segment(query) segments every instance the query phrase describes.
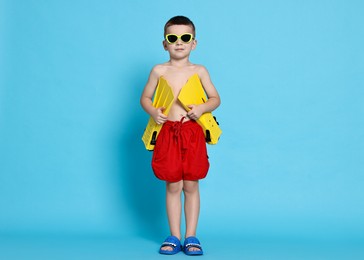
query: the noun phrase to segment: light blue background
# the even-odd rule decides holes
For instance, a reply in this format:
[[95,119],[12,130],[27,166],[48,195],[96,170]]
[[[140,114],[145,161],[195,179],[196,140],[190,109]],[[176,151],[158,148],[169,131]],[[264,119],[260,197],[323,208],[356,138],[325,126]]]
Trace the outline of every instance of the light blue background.
[[189,0],[181,2],[163,1],[3,1],[0,5],[1,40],[0,45],[0,234],[7,242],[10,237],[48,236],[85,237],[120,237],[138,244],[137,250],[143,251],[143,243],[149,245],[149,254],[154,256],[158,245],[168,233],[164,204],[164,184],[154,178],[150,165],[151,154],[144,149],[141,138],[149,116],[139,106],[139,98],[152,66],[169,60],[162,46],[163,26],[170,17],[181,14],[191,17],[197,28],[198,47],[191,55],[191,61],[207,67],[222,99],[222,105],[214,112],[224,132],[218,145],[208,147],[211,165],[207,179],[201,182],[202,207],[198,235],[205,241],[219,246],[211,251],[231,246],[227,251],[233,255],[242,241],[291,241],[295,239],[310,241],[338,241],[352,245],[364,239],[364,30],[363,1],[236,1]]

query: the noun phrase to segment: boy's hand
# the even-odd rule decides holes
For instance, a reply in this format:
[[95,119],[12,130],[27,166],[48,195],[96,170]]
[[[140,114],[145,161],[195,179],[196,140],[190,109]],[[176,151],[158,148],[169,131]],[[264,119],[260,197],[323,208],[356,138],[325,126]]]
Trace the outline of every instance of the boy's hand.
[[166,122],[167,120],[167,116],[163,114],[163,111],[166,109],[163,107],[159,107],[161,108],[157,108],[154,113],[153,118],[157,124],[162,124]]
[[188,105],[188,108],[192,109],[187,113],[187,115],[190,119],[197,120],[200,118],[203,113],[203,112],[200,106],[196,105]]

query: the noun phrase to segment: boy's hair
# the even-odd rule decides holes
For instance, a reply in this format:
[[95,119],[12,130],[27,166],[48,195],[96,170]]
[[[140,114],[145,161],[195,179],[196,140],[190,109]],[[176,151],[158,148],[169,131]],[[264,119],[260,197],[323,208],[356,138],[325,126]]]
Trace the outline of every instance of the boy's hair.
[[176,25],[185,25],[190,26],[193,30],[193,34],[195,37],[195,26],[192,21],[188,18],[184,16],[175,16],[168,20],[164,27],[164,37],[166,34],[167,29],[169,26]]

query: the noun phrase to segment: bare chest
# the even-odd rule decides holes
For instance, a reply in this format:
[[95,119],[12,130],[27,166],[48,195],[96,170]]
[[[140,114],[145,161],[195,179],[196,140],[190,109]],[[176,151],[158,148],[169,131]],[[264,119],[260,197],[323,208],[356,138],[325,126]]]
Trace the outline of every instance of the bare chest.
[[191,78],[192,74],[190,75],[169,75],[163,76],[166,80],[171,88],[173,92],[175,97],[177,97],[182,88],[184,87],[190,78]]

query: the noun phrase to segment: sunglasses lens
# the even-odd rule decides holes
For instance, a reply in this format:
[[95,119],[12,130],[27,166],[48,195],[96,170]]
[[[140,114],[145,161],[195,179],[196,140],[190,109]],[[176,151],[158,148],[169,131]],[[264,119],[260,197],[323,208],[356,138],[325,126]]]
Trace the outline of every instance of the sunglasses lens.
[[169,43],[173,43],[177,41],[178,37],[175,35],[167,35],[166,38]]
[[192,35],[188,34],[184,34],[181,36],[181,40],[186,43],[190,42],[192,39]]

